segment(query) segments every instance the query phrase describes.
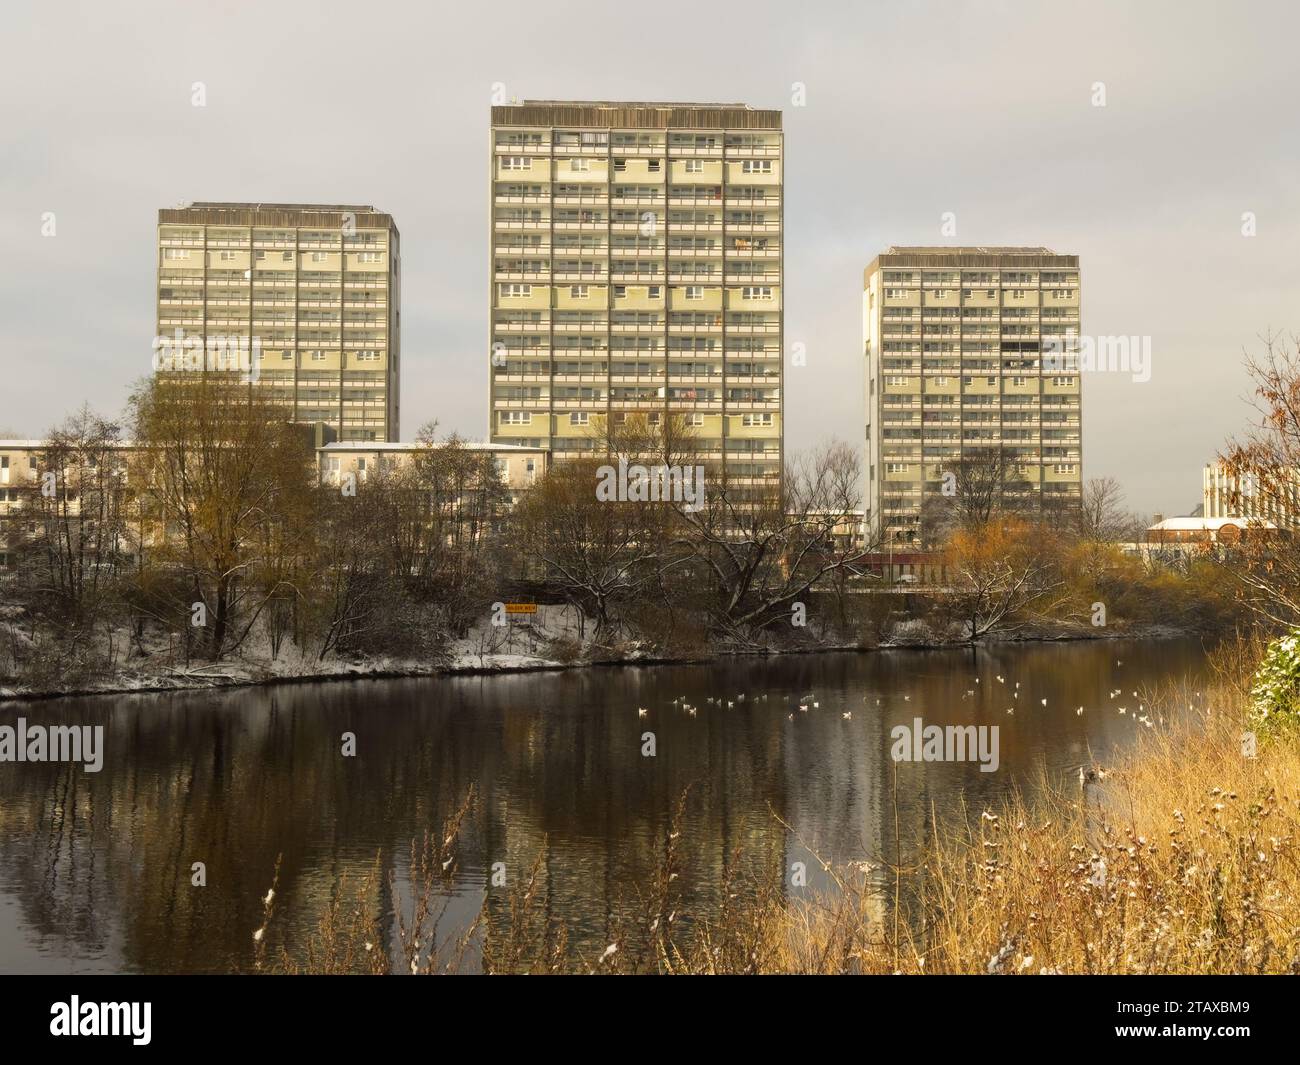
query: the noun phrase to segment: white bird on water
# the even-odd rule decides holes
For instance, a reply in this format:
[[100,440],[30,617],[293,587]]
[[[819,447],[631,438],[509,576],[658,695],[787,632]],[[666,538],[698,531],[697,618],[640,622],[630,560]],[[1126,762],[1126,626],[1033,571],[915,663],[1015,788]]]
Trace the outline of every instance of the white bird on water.
[[646,717],[649,711],[645,708],[638,708],[638,716],[642,718]]
[[1047,704],[1047,700],[1048,699],[1045,698],[1041,699],[1041,705],[1046,706]]
[[845,720],[851,720],[852,716],[851,711],[847,711],[842,713],[842,718]]
[[1076,716],[1081,716],[1084,712],[1084,706],[1079,706],[1076,711]]

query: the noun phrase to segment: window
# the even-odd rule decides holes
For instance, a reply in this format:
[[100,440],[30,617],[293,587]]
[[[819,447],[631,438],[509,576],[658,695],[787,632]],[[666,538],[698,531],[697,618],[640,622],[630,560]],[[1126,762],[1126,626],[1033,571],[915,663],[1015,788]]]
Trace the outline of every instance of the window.
[[573,412],[569,414],[569,424],[572,426],[586,426],[590,424],[590,414],[586,412]]
[[742,298],[748,300],[765,300],[770,301],[773,297],[773,291],[771,286],[746,286],[742,288]]
[[508,425],[527,425],[531,424],[532,413],[527,411],[506,411],[501,413],[501,424]]
[[357,252],[357,261],[360,263],[378,263],[382,261],[382,253],[375,251]]
[[531,296],[532,285],[528,284],[510,283],[500,284],[500,294],[502,298],[526,298]]
[[647,162],[647,168],[650,173],[659,173],[661,169],[661,160],[657,159],[649,159]]
[[323,361],[325,357],[325,351],[315,350],[310,353],[310,357],[312,361]]
[[377,361],[379,357],[379,352],[371,350],[363,350],[355,353],[357,361]]
[[1009,298],[1013,300],[1023,300],[1025,297],[1025,290],[1014,289],[1008,291]]
[[742,174],[771,174],[773,171],[771,160],[744,160],[741,168]]
[[287,250],[282,252],[282,262],[291,262],[293,259],[293,252]]
[[684,172],[694,174],[703,173],[704,169],[704,164],[702,160],[686,160],[684,167]]
[[684,288],[684,298],[687,300],[702,300],[704,293],[703,286],[691,285]]
[[906,472],[907,469],[907,465],[903,463],[886,463],[886,473],[891,474],[897,474]]
[[575,299],[589,299],[589,286],[584,284],[582,285],[574,285],[570,287],[570,298]]
[[885,289],[885,296],[887,299],[902,298],[906,295],[904,289]]
[[327,253],[319,251],[313,251],[311,254],[311,261],[314,263],[319,263],[327,261]]
[[525,156],[505,156],[502,160],[502,169],[509,171],[524,171],[531,170],[532,166],[532,158]]
[[614,168],[615,172],[625,172],[627,167],[627,160],[624,158],[616,158],[614,161]]
[[622,299],[627,297],[627,288],[623,285],[614,285],[614,297],[617,299]]
[[933,294],[936,299],[946,299],[949,294],[947,290],[943,289],[936,289]]
[[647,286],[647,297],[650,299],[660,299],[662,293],[661,286],[655,285]]
[[255,257],[257,261],[261,261],[265,260],[266,256],[266,252],[263,250],[257,250],[255,253]]
[[699,428],[704,426],[704,415],[701,413],[690,413],[686,415],[686,426],[693,428]]
[[571,171],[578,172],[589,172],[591,168],[591,161],[588,159],[572,159],[569,164]]
[[164,252],[164,258],[168,260],[182,260],[191,258],[189,249],[166,248]]
[[228,250],[223,250],[219,252],[219,260],[225,262],[230,261],[234,261],[235,257],[235,252]]
[[748,413],[742,415],[742,427],[770,427],[773,423],[773,415],[770,413]]

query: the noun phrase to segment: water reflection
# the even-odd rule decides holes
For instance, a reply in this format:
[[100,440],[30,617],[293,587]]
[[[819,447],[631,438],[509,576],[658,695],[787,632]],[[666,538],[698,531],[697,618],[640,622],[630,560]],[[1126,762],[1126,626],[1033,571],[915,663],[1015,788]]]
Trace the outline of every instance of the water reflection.
[[[1206,668],[1197,642],[1165,641],[1009,646],[993,650],[786,657],[715,665],[277,687],[224,693],[112,697],[0,706],[0,724],[15,720],[105,725],[105,769],[96,775],[68,765],[0,764],[0,969],[7,971],[224,971],[247,968],[277,856],[282,855],[275,942],[298,942],[342,875],[363,876],[380,850],[384,867],[403,873],[411,840],[439,826],[473,785],[477,795],[462,837],[457,914],[475,911],[492,863],[505,861],[508,876],[523,876],[540,854],[547,912],[566,924],[571,942],[600,942],[612,913],[652,876],[676,800],[688,786],[681,885],[697,909],[711,906],[739,849],[748,874],[778,877],[809,848],[836,861],[893,855],[895,822],[889,730],[920,715],[927,723],[1000,725],[1000,771],[982,774],[975,763],[899,765],[897,818],[905,851],[929,833],[932,809],[945,818],[980,807],[1042,772],[1072,775],[1093,756],[1104,760],[1140,726],[1115,708],[1166,677],[1199,679]],[[191,887],[193,862],[206,863],[207,887]],[[344,732],[357,735],[357,757],[340,756]],[[642,734],[655,733],[657,757],[642,757]],[[693,717],[671,702],[682,697],[700,709]],[[803,713],[796,708],[807,693],[820,705]],[[773,818],[775,812],[796,830],[794,842]]]

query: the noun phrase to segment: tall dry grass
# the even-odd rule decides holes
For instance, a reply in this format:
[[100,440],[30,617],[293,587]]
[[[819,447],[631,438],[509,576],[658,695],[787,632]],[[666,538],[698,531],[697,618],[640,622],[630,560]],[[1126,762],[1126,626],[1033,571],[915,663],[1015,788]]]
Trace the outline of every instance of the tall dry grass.
[[[973,811],[961,829],[943,831],[935,817],[932,845],[906,867],[885,862],[884,875],[871,876],[865,864],[825,867],[834,888],[814,895],[788,887],[781,855],[755,863],[729,862],[727,868],[765,870],[721,884],[720,903],[694,914],[681,890],[683,796],[652,879],[637,889],[599,949],[573,946],[562,922],[545,913],[537,867],[489,911],[487,899],[472,929],[455,939],[456,956],[433,958],[426,951],[436,938],[412,932],[426,927],[456,833],[445,834],[435,860],[411,867],[425,882],[418,922],[400,920],[392,956],[357,958],[322,946],[324,940],[379,934],[379,921],[340,937],[338,914],[327,913],[307,962],[295,966],[310,971],[453,971],[470,959],[477,971],[547,973],[1033,973],[1300,973],[1300,746],[1295,739],[1260,747],[1255,757],[1243,755],[1245,653],[1240,649],[1220,655],[1217,688],[1200,697],[1171,687],[1147,705],[1151,722],[1119,766],[1093,768],[1082,781],[1044,786],[992,809]],[[426,953],[411,956],[411,938],[422,938]]]

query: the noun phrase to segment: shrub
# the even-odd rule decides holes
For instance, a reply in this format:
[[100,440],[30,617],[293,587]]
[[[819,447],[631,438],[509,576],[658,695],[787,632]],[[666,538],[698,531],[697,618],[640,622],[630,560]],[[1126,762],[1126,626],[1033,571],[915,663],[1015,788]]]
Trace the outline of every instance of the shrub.
[[1271,642],[1254,677],[1248,721],[1262,739],[1293,730],[1300,724],[1300,631],[1293,631],[1287,635]]

